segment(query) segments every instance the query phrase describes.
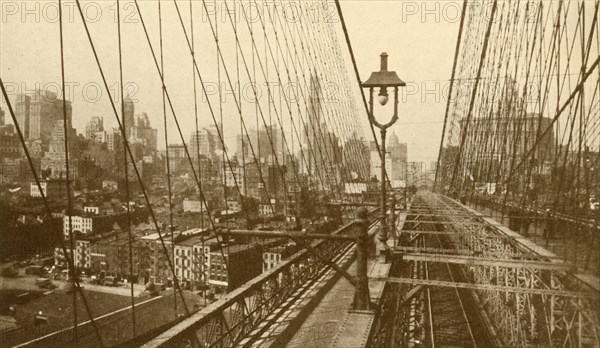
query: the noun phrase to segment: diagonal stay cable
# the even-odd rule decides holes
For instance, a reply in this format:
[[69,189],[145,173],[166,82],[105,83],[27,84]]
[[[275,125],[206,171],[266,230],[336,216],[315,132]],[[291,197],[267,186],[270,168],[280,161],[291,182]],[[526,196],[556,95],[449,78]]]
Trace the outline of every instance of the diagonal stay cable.
[[[119,118],[112,95],[108,92],[108,97],[120,130],[123,141],[129,155],[135,173],[142,190],[144,198],[148,206],[149,211],[159,237],[163,251],[167,255],[169,254],[157,219],[151,205],[149,197],[142,180],[141,175],[137,166],[127,138],[125,130]],[[79,0],[76,0],[77,7],[85,29],[89,43],[106,90],[110,91],[106,77],[98,56],[95,45],[92,39],[82,7]],[[182,299],[186,313],[189,317],[190,313],[185,301],[182,290],[178,283],[173,263],[168,257],[167,259],[168,266],[173,274],[176,291],[178,291]]]
[[[463,31],[464,23],[465,16],[468,3],[468,0],[464,0],[462,9],[458,35],[456,45],[453,64],[452,69],[449,90],[444,119],[444,123],[442,131],[442,135],[439,149],[438,156],[437,168],[441,168],[442,154],[445,134],[447,126],[448,119],[452,98],[452,94],[453,90],[459,54],[460,50]],[[441,170],[436,170],[434,186],[437,186],[438,182],[438,174]]]
[[[47,216],[51,216],[52,210],[49,204],[45,193],[42,188],[40,179],[35,169],[35,166],[28,149],[22,132],[9,99],[3,80],[0,77],[0,87],[11,116],[15,129],[23,146],[23,149],[38,189],[41,195]],[[75,276],[74,281],[76,291],[79,291],[84,303],[84,306],[89,317],[99,342],[102,347],[104,347],[103,342],[89,305],[77,278]],[[63,238],[60,238],[60,246],[69,268],[74,269],[74,263],[64,243]]]
[[[68,217],[68,235],[70,247],[71,258],[74,259],[75,247],[75,242],[73,232],[72,216],[73,212],[69,158],[69,133],[70,125],[67,119],[67,104],[65,92],[65,71],[64,48],[63,14],[62,11],[62,1],[58,0],[59,12],[59,21],[61,76],[61,87],[63,92],[62,105],[64,142],[66,178],[66,186]],[[77,304],[77,292],[73,291],[72,293],[73,313],[73,331],[76,344],[77,346],[77,329],[78,325]],[[75,268],[69,268],[71,279],[77,278],[78,274]],[[61,238],[65,237],[63,232]]]
[[[128,162],[126,150],[124,147],[124,163],[125,191],[127,211],[127,224],[128,240],[130,283],[130,288],[132,328],[133,337],[136,337],[136,319],[134,293],[134,283],[132,278],[133,276],[133,240],[132,225],[130,199],[129,177],[128,172]],[[122,40],[121,25],[120,0],[116,0],[117,12],[116,10],[117,18],[118,50],[119,56],[119,77],[120,85],[121,107],[121,114],[123,126],[126,128],[125,106],[124,99],[123,67],[122,60]]]
[[[335,0],[335,2],[338,13],[346,41],[351,58],[357,81],[359,88],[360,89],[364,107],[367,115],[370,113],[366,97],[362,88],[362,83],[356,60],[352,46],[344,17],[342,12],[341,7],[339,0]],[[381,160],[381,150],[380,145],[378,142],[373,124],[369,123],[370,127],[377,150]],[[388,175],[386,170],[385,172],[386,176],[386,180],[389,184],[391,189],[391,182]]]

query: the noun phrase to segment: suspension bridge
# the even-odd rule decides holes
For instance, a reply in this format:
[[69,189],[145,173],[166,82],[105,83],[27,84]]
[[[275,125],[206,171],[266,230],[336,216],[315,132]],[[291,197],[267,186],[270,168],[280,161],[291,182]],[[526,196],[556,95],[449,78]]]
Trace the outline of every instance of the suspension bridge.
[[[111,22],[98,25],[89,15],[90,1],[58,1],[55,30],[60,91],[68,91],[68,77],[84,65],[108,99],[98,107],[116,126],[110,133],[89,127],[92,140],[82,152],[66,95],[52,99],[59,117],[36,131],[49,134],[50,146],[36,145],[33,114],[23,96],[12,97],[9,81],[2,77],[3,98],[25,168],[39,197],[38,215],[61,220],[50,227],[58,236],[56,253],[64,261],[68,319],[36,315],[36,326],[62,320],[60,328],[43,332],[7,331],[0,334],[2,345],[25,347],[600,347],[600,206],[600,37],[598,0],[486,0],[462,3],[444,113],[435,178],[398,185],[392,166],[386,163],[386,126],[375,119],[388,112],[396,120],[405,82],[393,74],[395,57],[381,56],[381,69],[370,77],[358,69],[355,54],[362,43],[347,30],[354,25],[346,20],[339,0],[215,1],[204,0],[110,1]],[[118,232],[105,249],[76,218],[81,205],[80,183],[104,158],[90,152],[94,142],[111,152],[109,176],[118,188],[110,196],[123,202]],[[118,270],[130,293],[127,304],[112,310],[107,303],[95,303],[82,274],[96,266],[89,259],[110,253],[117,249]],[[145,76],[162,124],[157,132],[133,117],[135,92],[127,89],[128,76]],[[51,198],[50,177],[64,184],[63,200]],[[142,233],[137,228],[140,215],[147,217]],[[3,51],[3,58],[18,59],[16,52]],[[195,211],[178,207],[197,202]],[[408,165],[404,157],[403,179],[408,177]],[[135,286],[145,286],[142,296]],[[4,6],[5,16],[14,8]]]

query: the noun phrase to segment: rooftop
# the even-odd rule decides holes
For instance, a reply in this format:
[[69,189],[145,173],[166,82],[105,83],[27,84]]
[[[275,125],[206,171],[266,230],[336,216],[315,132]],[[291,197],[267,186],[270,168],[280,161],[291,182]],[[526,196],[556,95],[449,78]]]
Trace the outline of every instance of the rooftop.
[[[150,241],[155,240],[159,240],[160,236],[158,232],[143,236],[139,238],[142,240]],[[171,237],[170,232],[171,231],[166,231],[164,229],[162,235],[165,240],[165,242],[170,242]],[[177,238],[181,233],[180,231],[174,231],[174,237]]]
[[[261,246],[258,244],[244,245],[238,244],[234,244],[236,245],[231,245],[223,246],[222,248],[223,254],[227,255],[228,254],[232,254],[246,250],[251,249],[258,248]],[[213,253],[219,253],[220,255],[221,250],[217,250],[212,252]]]
[[201,244],[209,245],[217,242],[215,237],[201,236],[194,236],[192,237],[182,241],[178,242],[175,243],[176,246],[191,246]]

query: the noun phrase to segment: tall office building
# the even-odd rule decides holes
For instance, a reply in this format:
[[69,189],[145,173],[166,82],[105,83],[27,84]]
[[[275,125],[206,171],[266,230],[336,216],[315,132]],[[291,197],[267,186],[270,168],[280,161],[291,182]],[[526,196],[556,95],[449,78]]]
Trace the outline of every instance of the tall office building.
[[305,143],[305,149],[307,149],[307,153],[308,163],[305,164],[306,168],[306,172],[310,175],[314,175],[316,172],[316,168],[319,164],[319,159],[315,149],[320,148],[322,144],[321,134],[324,129],[320,130],[321,124],[321,88],[319,79],[316,73],[311,73],[310,82],[309,104],[307,112],[308,118],[308,123],[304,125]]
[[16,115],[19,125],[23,131],[26,140],[41,140],[44,147],[48,145],[52,132],[54,121],[63,119],[63,105],[66,106],[66,114],[68,127],[71,128],[72,112],[71,102],[67,101],[64,105],[62,100],[58,98],[55,93],[48,91],[37,90],[29,95],[22,94],[18,95],[15,103]]
[[102,117],[94,116],[86,125],[86,139],[93,140],[95,139],[96,135],[96,133],[104,131],[103,123],[103,119]]
[[18,94],[15,103],[15,114],[17,121],[18,125],[22,131],[25,140],[29,140],[30,110],[30,105],[31,97],[27,95],[23,94]]
[[128,94],[124,99],[124,116],[125,120],[124,125],[125,129],[125,133],[128,139],[131,135],[131,128],[136,125],[135,124],[135,116],[134,118],[135,110],[135,106],[133,102],[130,98]]
[[217,149],[218,135],[219,134],[213,133],[217,130],[203,128],[196,132],[192,133],[188,145],[187,143],[191,157],[196,158],[198,154],[203,155],[209,158],[213,158],[215,154],[215,150]]
[[140,114],[135,117],[135,124],[129,127],[129,141],[134,144],[137,143],[144,145],[149,153],[154,154],[157,149],[157,129],[152,128],[150,122],[148,115],[144,112],[145,113]]
[[407,154],[407,143],[400,143],[397,135],[393,131],[388,142],[386,150],[389,151],[389,155],[391,160],[391,173],[388,174],[390,180],[404,180],[406,176]]
[[[64,125],[62,120],[55,120],[52,127],[48,149],[44,154],[41,164],[42,173],[46,173],[46,178],[58,179],[58,178],[66,178],[66,162],[67,158],[65,150],[65,138]],[[70,172],[72,180],[75,176],[76,172],[76,160],[77,156],[73,153],[74,149],[73,143],[74,144],[76,133],[72,127],[67,130],[69,148]]]
[[19,138],[15,132],[13,124],[5,124],[4,116],[4,112],[0,107],[0,162],[5,158],[17,158],[21,156],[21,150],[22,146]]
[[236,156],[238,160],[240,163],[245,162],[243,164],[247,163],[252,160],[251,154],[250,147],[246,134],[238,134],[236,137]]
[[347,178],[352,180],[367,181],[369,178],[370,167],[369,158],[369,149],[366,143],[354,133],[350,139],[344,144],[343,153],[344,163],[346,163]]

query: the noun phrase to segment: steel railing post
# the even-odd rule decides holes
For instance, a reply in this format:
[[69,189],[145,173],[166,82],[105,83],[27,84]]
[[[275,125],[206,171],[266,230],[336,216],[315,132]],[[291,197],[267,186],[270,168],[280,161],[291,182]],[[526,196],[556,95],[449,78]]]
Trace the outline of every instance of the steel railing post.
[[368,231],[369,223],[367,210],[364,208],[359,208],[357,212],[357,219],[356,223],[357,227],[356,234],[357,240],[356,245],[357,265],[356,286],[355,291],[354,310],[370,310],[370,298],[368,281],[367,266],[369,239]]

